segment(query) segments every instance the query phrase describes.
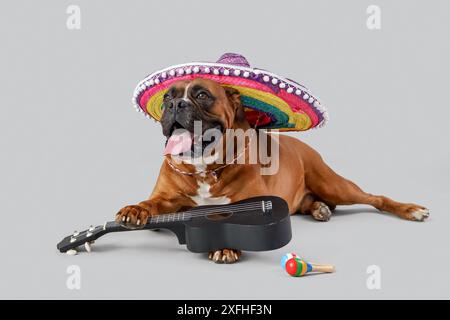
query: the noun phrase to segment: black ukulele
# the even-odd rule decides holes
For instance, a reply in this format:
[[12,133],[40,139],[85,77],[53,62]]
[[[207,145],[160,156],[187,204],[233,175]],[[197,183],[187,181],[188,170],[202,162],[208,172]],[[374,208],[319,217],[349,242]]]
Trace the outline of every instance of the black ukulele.
[[225,205],[218,205],[200,206],[181,212],[152,216],[144,227],[139,229],[128,229],[113,221],[107,222],[102,226],[91,227],[83,232],[77,232],[63,239],[57,246],[58,250],[66,252],[84,244],[89,252],[91,242],[108,233],[148,229],[168,229],[175,233],[180,244],[186,244],[188,250],[198,253],[212,251],[225,248],[230,248],[249,251],[263,251],[277,249],[286,245],[291,239],[291,230],[290,217],[287,204],[283,199],[273,196],[256,197]]

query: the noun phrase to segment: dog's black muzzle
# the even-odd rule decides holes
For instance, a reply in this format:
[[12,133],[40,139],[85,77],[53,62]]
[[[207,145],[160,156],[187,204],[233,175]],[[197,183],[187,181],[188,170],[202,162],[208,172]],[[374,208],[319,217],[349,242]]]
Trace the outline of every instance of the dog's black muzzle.
[[190,102],[183,99],[173,99],[173,100],[165,104],[164,111],[161,120],[162,127],[163,133],[166,137],[170,137],[174,130],[177,129],[183,128],[191,132],[195,131],[194,130],[194,121],[202,120],[197,117],[194,107]]

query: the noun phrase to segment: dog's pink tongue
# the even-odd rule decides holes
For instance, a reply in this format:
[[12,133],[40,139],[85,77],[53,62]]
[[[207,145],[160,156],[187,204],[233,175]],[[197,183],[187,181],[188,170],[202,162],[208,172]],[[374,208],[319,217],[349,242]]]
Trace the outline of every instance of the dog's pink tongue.
[[192,135],[189,131],[180,129],[177,129],[171,136],[168,140],[165,148],[163,153],[166,155],[170,154],[173,155],[177,155],[181,153],[183,153],[191,149],[192,143]]

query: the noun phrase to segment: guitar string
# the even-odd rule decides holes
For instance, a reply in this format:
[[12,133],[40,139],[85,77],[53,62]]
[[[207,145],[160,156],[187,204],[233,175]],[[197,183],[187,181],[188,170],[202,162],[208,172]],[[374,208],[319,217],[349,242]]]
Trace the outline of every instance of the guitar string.
[[195,217],[204,216],[218,212],[226,212],[234,210],[243,211],[255,209],[258,209],[262,207],[261,203],[251,203],[247,204],[244,204],[232,206],[212,208],[203,209],[199,210],[190,210],[182,212],[168,213],[150,217],[148,224],[149,223],[174,222],[174,217],[183,217],[184,214],[186,218],[190,218]]
[[[215,208],[217,209],[209,208],[212,210],[200,211],[195,211],[191,213],[189,211],[177,213],[164,214],[156,216],[151,217],[150,222],[156,223],[163,222],[171,222],[170,219],[174,219],[181,216],[183,220],[183,214],[188,218],[209,215],[207,214],[212,214],[218,212],[226,212],[236,210],[240,211],[244,211],[254,209],[262,209],[261,203],[255,205],[250,205],[241,207],[231,208],[230,207],[226,208]],[[176,219],[172,221],[177,221]],[[167,217],[167,219],[164,218]]]
[[[193,212],[193,213],[202,212],[208,212],[212,210],[223,209],[231,209],[244,207],[249,206],[256,206],[261,207],[262,205],[262,201],[258,201],[254,202],[238,204],[224,205],[212,207],[201,209],[196,209],[195,207],[191,209],[187,210],[183,212],[175,212],[163,214],[160,214],[152,217],[164,216],[166,215],[179,214]],[[270,201],[264,201],[264,204],[268,204],[266,203]]]
[[[184,221],[187,217],[188,219],[201,216],[205,216],[209,214],[212,214],[216,212],[225,212],[233,210],[240,211],[245,211],[262,208],[262,202],[254,202],[252,203],[243,204],[235,205],[231,205],[225,208],[220,207],[216,208],[210,208],[198,210],[194,210],[175,213],[162,214],[155,216],[151,217],[149,222],[146,224],[153,223],[173,222],[180,221]],[[169,216],[173,217],[178,216],[182,216],[181,220],[177,220],[169,221]],[[90,230],[86,230],[79,233],[76,237],[77,238],[81,236],[86,233],[87,234]],[[163,218],[167,215],[168,221],[165,221],[166,219],[160,221],[158,217]],[[175,219],[174,217],[170,219]],[[156,219],[156,221],[153,220]]]

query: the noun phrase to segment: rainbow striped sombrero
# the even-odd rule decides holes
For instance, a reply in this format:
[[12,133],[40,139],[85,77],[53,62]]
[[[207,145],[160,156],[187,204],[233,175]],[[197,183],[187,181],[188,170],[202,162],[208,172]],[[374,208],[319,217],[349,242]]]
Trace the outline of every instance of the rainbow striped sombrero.
[[277,129],[284,131],[302,131],[317,127],[321,127],[328,121],[328,114],[317,98],[305,87],[291,80],[279,76],[261,69],[252,68],[244,57],[238,54],[226,53],[215,63],[199,62],[188,63],[169,67],[151,74],[141,81],[136,87],[132,100],[137,110],[148,117],[159,121],[162,114],[163,96],[173,83],[180,80],[189,80],[199,77],[213,80],[223,85],[233,87],[241,93],[241,101],[246,111],[247,118],[250,124],[254,124],[258,119],[258,128]]

